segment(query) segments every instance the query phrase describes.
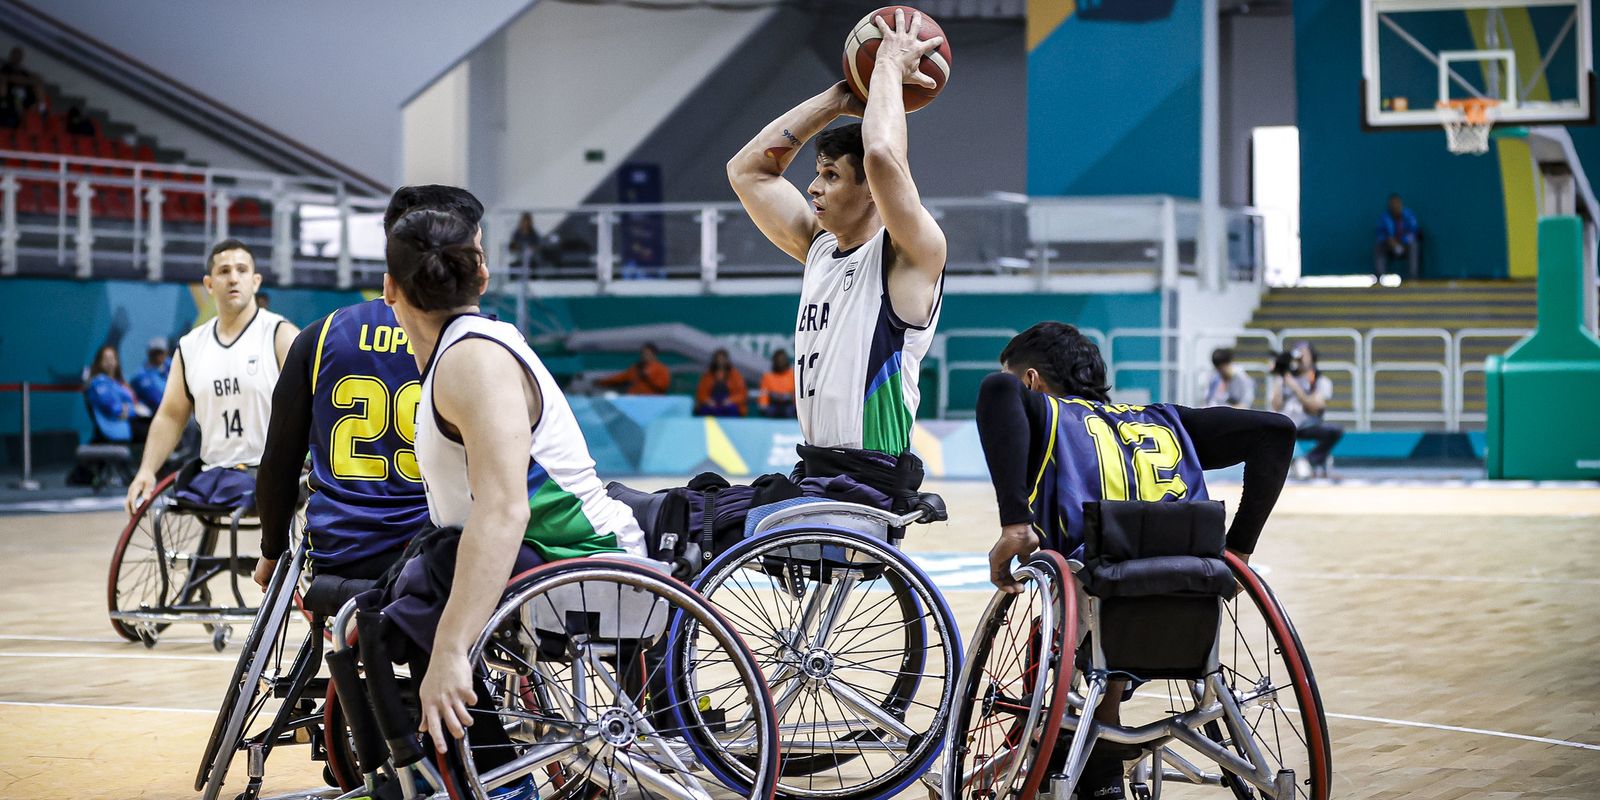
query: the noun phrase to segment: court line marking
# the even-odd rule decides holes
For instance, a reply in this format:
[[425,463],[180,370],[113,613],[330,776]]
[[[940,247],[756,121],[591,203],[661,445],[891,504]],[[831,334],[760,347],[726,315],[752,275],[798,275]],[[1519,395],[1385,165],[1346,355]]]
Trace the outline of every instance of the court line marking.
[[76,653],[54,652],[0,652],[0,658],[73,659],[97,659],[154,660],[212,662],[237,662],[237,657],[220,656],[184,655],[138,653]]
[[48,702],[12,701],[0,700],[0,706],[83,709],[92,710],[127,711],[197,714],[216,715],[216,709],[203,709],[137,706],[104,705]]
[[1329,580],[1419,581],[1465,583],[1600,586],[1600,579],[1519,577],[1505,576],[1479,576],[1384,573],[1310,572],[1284,570],[1279,574],[1290,577]]
[[1329,712],[1324,712],[1325,716],[1332,718],[1408,727],[1412,727],[1491,736],[1594,751],[1600,751],[1600,745],[1500,731],[1387,718]]

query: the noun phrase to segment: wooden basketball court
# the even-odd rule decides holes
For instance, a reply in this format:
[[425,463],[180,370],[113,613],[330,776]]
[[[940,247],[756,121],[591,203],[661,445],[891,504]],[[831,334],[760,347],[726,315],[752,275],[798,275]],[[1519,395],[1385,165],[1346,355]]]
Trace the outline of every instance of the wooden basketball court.
[[[1594,599],[1600,591],[1600,491],[1593,488],[1488,488],[1478,485],[1347,486],[1297,485],[1286,490],[1255,559],[1293,617],[1312,658],[1330,719],[1337,798],[1600,798],[1600,620]],[[200,628],[173,628],[152,651],[116,638],[105,618],[105,573],[121,514],[0,516],[0,798],[186,798],[238,648],[217,655]],[[914,553],[986,552],[997,528],[992,492],[982,483],[949,483],[929,488],[945,493],[953,521],[912,532],[905,546]],[[303,748],[278,749],[267,764],[267,795],[321,786],[320,766],[310,763]],[[987,591],[957,591],[949,597],[966,631],[988,598]],[[1215,487],[1231,502],[1238,488]],[[1180,796],[1225,796],[1220,791]]]

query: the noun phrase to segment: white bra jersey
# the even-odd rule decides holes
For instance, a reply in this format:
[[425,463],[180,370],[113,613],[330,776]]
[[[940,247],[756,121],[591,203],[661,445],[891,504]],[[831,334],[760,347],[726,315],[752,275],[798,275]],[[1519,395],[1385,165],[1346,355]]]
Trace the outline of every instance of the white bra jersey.
[[888,295],[884,253],[890,245],[887,229],[883,229],[851,252],[839,252],[835,235],[824,232],[813,241],[807,256],[796,328],[795,349],[797,413],[806,443],[816,446],[872,450],[898,456],[909,447],[912,424],[920,401],[918,378],[922,361],[931,346],[942,303],[942,281],[935,297],[933,313],[926,327],[907,324],[894,313]]
[[195,418],[201,430],[200,458],[204,469],[258,465],[264,448],[269,420],[272,396],[280,371],[275,344],[278,326],[286,321],[282,316],[260,308],[233,342],[224,345],[219,338],[216,317],[184,335],[177,344],[184,375],[184,388],[193,403]]
[[446,323],[423,376],[421,399],[416,411],[415,449],[424,484],[432,522],[439,526],[465,526],[472,504],[465,446],[443,430],[434,402],[435,366],[450,347],[467,338],[489,339],[508,349],[536,383],[542,399],[542,416],[534,428],[528,462],[527,487],[530,516],[523,538],[548,561],[619,551],[646,556],[645,537],[630,508],[606,494],[574,414],[556,381],[514,326],[479,315],[461,315]]

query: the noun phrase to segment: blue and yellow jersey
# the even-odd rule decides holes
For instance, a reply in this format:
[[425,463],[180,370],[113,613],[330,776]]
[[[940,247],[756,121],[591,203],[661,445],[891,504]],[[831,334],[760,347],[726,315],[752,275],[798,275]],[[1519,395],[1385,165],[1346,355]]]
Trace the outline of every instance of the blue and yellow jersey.
[[336,310],[326,318],[318,332],[310,373],[311,417],[309,442],[312,492],[307,505],[307,528],[313,560],[320,565],[347,563],[400,548],[428,525],[427,502],[414,450],[416,410],[422,393],[419,372],[405,333],[381,299]]
[[1144,406],[1103,403],[1075,397],[1062,398],[1046,395],[1050,423],[1042,428],[1044,459],[1033,479],[1029,502],[1044,547],[1074,555],[1083,543],[1083,503],[1102,500],[1181,501],[1208,499],[1200,458],[1174,407],[1161,404]]

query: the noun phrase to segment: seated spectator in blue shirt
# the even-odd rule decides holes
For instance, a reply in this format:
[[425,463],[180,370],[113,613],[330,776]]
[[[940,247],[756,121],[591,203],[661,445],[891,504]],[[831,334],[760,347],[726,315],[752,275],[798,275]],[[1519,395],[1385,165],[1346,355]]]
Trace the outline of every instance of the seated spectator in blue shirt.
[[129,443],[132,439],[131,419],[134,415],[135,403],[132,390],[123,382],[117,350],[113,345],[107,344],[100,348],[90,369],[90,377],[85,389],[95,429],[91,442]]
[[136,398],[146,409],[142,416],[150,416],[159,406],[164,393],[170,368],[167,340],[158,337],[151,340],[147,346],[147,363],[132,379],[131,386]]
[[1404,258],[1408,264],[1408,279],[1415,280],[1419,277],[1420,254],[1422,235],[1417,219],[1411,210],[1405,207],[1399,194],[1390,194],[1387,210],[1381,215],[1376,228],[1376,241],[1374,247],[1374,275],[1380,282],[1390,262]]

